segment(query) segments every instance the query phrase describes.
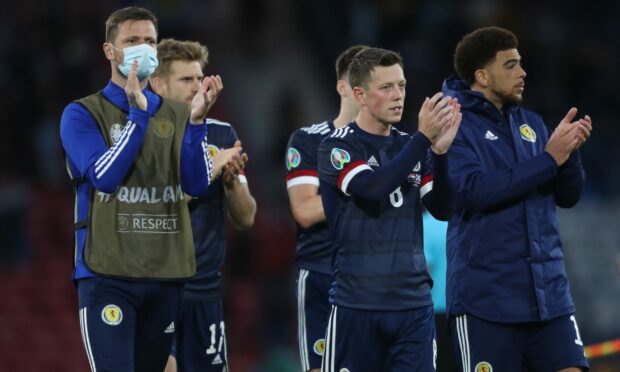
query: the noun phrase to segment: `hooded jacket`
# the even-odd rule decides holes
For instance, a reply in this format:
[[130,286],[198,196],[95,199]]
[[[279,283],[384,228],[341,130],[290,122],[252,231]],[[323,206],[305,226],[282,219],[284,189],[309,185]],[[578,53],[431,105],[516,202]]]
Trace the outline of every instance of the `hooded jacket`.
[[548,320],[575,312],[565,268],[555,205],[567,208],[574,206],[580,198],[585,178],[578,152],[574,152],[565,164],[559,168],[550,154],[543,150],[551,134],[540,116],[517,105],[505,105],[503,114],[479,92],[472,91],[464,81],[453,77],[443,83],[443,94],[458,98],[463,115],[459,131],[448,152],[451,178],[456,192],[456,211],[449,222],[447,240],[448,269],[447,274],[447,312],[451,315],[469,314],[492,321],[510,323]]

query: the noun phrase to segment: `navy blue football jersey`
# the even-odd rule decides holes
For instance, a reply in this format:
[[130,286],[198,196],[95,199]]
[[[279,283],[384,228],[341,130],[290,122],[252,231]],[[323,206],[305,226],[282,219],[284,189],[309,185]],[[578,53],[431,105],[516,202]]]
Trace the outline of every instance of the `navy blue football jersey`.
[[421,198],[432,189],[432,157],[429,149],[425,158],[417,163],[403,182],[381,202],[365,200],[348,193],[347,188],[352,179],[362,172],[371,171],[380,167],[398,155],[411,136],[392,128],[389,136],[374,135],[361,130],[355,122],[336,130],[320,144],[318,154],[319,174],[322,199],[335,249],[334,275],[330,292],[330,302],[336,305],[358,309],[390,311],[412,309],[432,305],[430,292],[432,281],[427,270],[423,249],[422,211]]
[[[319,145],[324,138],[334,129],[333,122],[325,122],[296,130],[291,136],[287,145],[286,166],[288,172],[286,177],[287,189],[296,185],[306,184],[319,186],[317,159],[317,153]],[[327,222],[320,222],[307,229],[297,226],[296,264],[303,269],[328,274],[332,273],[332,251]]]
[[[224,262],[226,246],[226,220],[224,208],[224,192],[221,178],[217,178],[210,186],[206,194],[198,198],[193,198],[189,204],[196,256],[197,274],[186,281],[185,290],[187,295],[197,295],[201,297],[208,297],[219,295],[219,290],[221,279],[220,271]],[[208,126],[208,152],[212,157],[221,149],[232,148],[237,138],[237,134],[230,124],[208,118],[207,122]],[[247,182],[244,175],[240,175],[240,182]]]

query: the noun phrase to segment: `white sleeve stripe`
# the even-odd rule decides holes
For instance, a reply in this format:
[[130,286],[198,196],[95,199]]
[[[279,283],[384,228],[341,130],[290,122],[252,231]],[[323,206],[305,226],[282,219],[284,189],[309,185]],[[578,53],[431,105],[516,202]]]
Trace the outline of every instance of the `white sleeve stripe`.
[[423,198],[426,194],[432,190],[433,186],[433,181],[431,181],[427,183],[420,188],[420,198]]
[[126,137],[127,137],[132,125],[136,124],[129,120],[116,143],[97,160],[95,164],[97,172],[103,164],[100,165],[101,162],[105,163],[113,154],[119,143],[123,143]]
[[[117,142],[113,147],[108,150],[108,152],[112,151],[114,154],[110,159],[100,164],[95,170],[96,178],[99,179],[103,176],[114,162],[118,156],[122,151],[128,142],[136,126],[135,123],[132,123],[128,135],[124,138],[123,142]],[[105,165],[105,167],[98,173],[98,169]]]
[[238,176],[240,184],[241,183],[243,183],[248,184],[247,179],[245,175],[240,174],[239,176]]
[[349,195],[347,192],[348,185],[353,178],[354,176],[363,171],[368,170],[372,171],[372,169],[369,165],[365,164],[360,164],[360,165],[354,168],[347,173],[343,179],[341,186],[341,190],[345,195]]
[[318,177],[308,176],[299,176],[301,177],[296,177],[291,179],[287,181],[287,189],[298,185],[312,185],[319,186],[319,179]]

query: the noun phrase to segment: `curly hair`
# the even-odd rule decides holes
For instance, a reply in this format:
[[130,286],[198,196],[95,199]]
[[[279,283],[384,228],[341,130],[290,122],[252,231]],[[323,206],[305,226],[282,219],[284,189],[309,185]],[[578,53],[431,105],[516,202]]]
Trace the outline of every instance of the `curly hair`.
[[496,56],[497,52],[517,48],[518,46],[518,40],[515,34],[506,29],[494,26],[490,26],[477,29],[463,37],[461,41],[457,44],[454,56],[454,68],[459,77],[468,83],[473,84],[475,80],[475,71],[482,68],[493,62]]

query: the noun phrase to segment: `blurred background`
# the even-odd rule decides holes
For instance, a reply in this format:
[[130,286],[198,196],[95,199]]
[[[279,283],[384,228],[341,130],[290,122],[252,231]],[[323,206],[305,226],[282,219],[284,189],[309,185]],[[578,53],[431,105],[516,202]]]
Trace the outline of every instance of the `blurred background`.
[[[0,371],[88,371],[88,366],[80,337],[75,290],[72,283],[72,193],[65,170],[59,135],[59,119],[66,104],[103,88],[110,77],[109,64],[102,54],[105,20],[113,10],[129,5],[141,5],[154,11],[160,20],[159,38],[194,39],[209,46],[211,56],[205,73],[222,75],[225,87],[210,116],[233,123],[250,157],[247,172],[250,186],[258,204],[257,222],[251,231],[240,233],[231,230],[224,285],[227,320],[228,353],[233,371],[299,371],[296,337],[295,270],[294,262],[295,224],[289,209],[284,179],[284,155],[287,138],[298,127],[334,118],[340,106],[335,89],[334,59],[349,45],[361,43],[400,51],[404,59],[408,88],[402,131],[415,131],[417,115],[422,99],[440,90],[442,80],[452,74],[452,54],[457,41],[466,33],[480,26],[497,25],[512,29],[520,39],[519,49],[528,75],[524,106],[542,114],[548,125],[554,127],[572,105],[593,118],[595,132],[581,151],[587,175],[587,188],[580,205],[560,213],[567,268],[571,282],[582,339],[588,345],[620,337],[620,155],[619,75],[620,23],[617,19],[620,3],[613,1],[529,1],[472,0],[468,1],[358,0],[158,0],[140,2],[64,0],[50,1],[22,0],[2,3],[0,18],[0,111],[3,123],[0,143]],[[618,354],[592,359],[593,371],[620,371],[620,360]]]

